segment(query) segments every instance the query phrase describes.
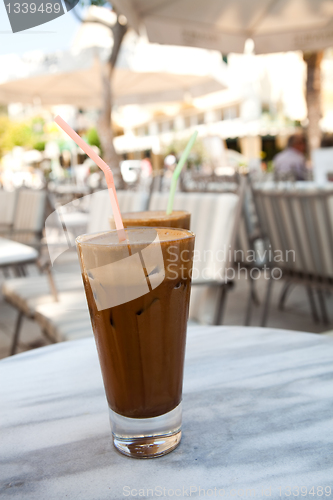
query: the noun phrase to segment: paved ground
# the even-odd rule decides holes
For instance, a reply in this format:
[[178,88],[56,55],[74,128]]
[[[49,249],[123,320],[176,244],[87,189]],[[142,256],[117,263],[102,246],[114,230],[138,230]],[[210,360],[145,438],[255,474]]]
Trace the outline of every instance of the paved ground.
[[[278,301],[284,283],[276,281],[273,286],[272,301],[267,326],[275,328],[279,328],[309,332],[322,333],[333,329],[333,296],[325,297],[327,310],[330,315],[330,326],[314,322],[311,316],[309,302],[304,288],[300,286],[295,287],[291,292],[283,311],[278,310]],[[229,292],[223,323],[227,325],[244,325],[246,306],[248,295],[248,283],[243,275],[240,280],[236,282],[234,289]],[[12,335],[17,315],[17,311],[5,302],[1,296],[0,301],[0,358],[8,357]],[[25,318],[23,324],[19,352],[41,346],[47,343],[36,323]],[[260,326],[263,308],[262,304],[266,293],[266,281],[262,279],[255,282],[261,304],[252,306],[252,314],[251,325]],[[76,264],[65,262],[59,264],[57,269],[62,271],[75,268]],[[4,277],[0,276],[0,285]],[[31,269],[32,273],[36,271]]]

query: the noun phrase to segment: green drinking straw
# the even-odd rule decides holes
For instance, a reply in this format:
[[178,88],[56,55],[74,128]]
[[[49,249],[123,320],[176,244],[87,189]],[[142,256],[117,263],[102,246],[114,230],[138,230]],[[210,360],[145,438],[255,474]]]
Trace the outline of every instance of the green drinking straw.
[[193,146],[197,137],[198,133],[196,130],[191,137],[178,163],[173,173],[171,183],[170,191],[167,208],[166,214],[169,215],[172,213],[173,209],[174,197],[176,189],[177,182],[180,174],[184,165]]

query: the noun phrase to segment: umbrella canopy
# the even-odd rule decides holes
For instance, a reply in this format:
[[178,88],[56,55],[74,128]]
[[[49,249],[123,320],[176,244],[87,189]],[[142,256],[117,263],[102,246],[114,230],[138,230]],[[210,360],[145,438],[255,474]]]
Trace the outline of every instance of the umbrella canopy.
[[322,50],[333,45],[333,0],[172,0],[111,0],[117,11],[125,15],[133,28],[139,31],[141,24],[145,26],[150,41],[159,43],[192,46],[218,50],[224,53],[233,52],[243,52],[246,39],[250,38],[254,40],[256,53],[267,53],[300,50],[305,52]]
[[[54,56],[51,65],[42,61],[33,71],[18,79],[9,78],[0,85],[0,103],[7,103],[14,102],[29,103],[38,102],[44,105],[69,104],[84,108],[95,107],[101,107],[101,62],[96,50],[87,49],[76,55],[69,53],[61,53]],[[216,76],[146,71],[134,71],[123,66],[115,69],[112,81],[115,103],[119,105],[132,104],[143,104],[168,101],[182,101],[186,95],[197,97],[226,88],[221,79]]]

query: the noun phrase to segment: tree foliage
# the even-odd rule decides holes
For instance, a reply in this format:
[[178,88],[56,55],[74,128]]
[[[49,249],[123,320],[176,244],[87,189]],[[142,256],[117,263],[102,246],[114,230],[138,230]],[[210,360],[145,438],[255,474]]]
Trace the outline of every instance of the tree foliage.
[[100,140],[99,135],[96,128],[90,128],[87,132],[84,138],[88,143],[89,144],[93,146],[97,146],[100,150],[101,148],[101,144]]
[[[208,160],[209,156],[206,148],[202,140],[199,137],[195,142],[188,158],[187,164],[188,168],[193,167],[199,167]],[[170,143],[162,147],[162,154],[166,155],[171,154],[175,154],[178,160],[185,149],[190,137],[182,139],[175,139]]]

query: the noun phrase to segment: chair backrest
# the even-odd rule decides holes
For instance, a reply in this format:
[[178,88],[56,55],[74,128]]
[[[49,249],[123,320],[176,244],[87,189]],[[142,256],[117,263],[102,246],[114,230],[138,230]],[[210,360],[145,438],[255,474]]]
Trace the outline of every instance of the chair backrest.
[[9,227],[13,225],[14,219],[17,191],[8,191],[1,189],[0,192],[0,226],[5,227]]
[[271,266],[281,268],[287,271],[299,273],[316,278],[333,278],[333,190],[313,188],[312,190],[308,189],[283,191],[264,189],[266,190],[254,189],[253,193],[262,232],[269,240],[271,247]]
[[[89,217],[87,233],[92,233],[102,231],[106,231],[110,229],[109,219],[112,215],[112,210],[108,190],[104,190],[93,193],[91,196]],[[121,212],[125,212],[142,211],[147,209],[148,199],[148,193],[139,191],[116,191]]]
[[[240,200],[240,195],[233,193],[176,193],[174,200],[174,209],[178,210],[182,209],[191,212],[191,229],[196,235],[194,266],[193,277],[194,282],[199,281],[214,280],[224,282],[224,272],[225,268],[232,259],[233,252],[235,244],[236,233],[241,211]],[[153,193],[150,202],[149,210],[162,210],[166,209],[168,198],[168,193]]]
[[47,194],[45,190],[39,190],[19,189],[17,196],[17,200],[13,224],[13,232],[12,237],[19,242],[31,243],[41,236],[45,220],[45,211],[47,198]]
[[[253,266],[254,262],[253,254],[255,254],[256,243],[260,237],[260,234],[258,228],[258,220],[254,203],[251,185],[247,179],[245,188],[242,215],[239,222],[239,226],[237,234],[237,251],[235,255],[237,262],[247,265]],[[255,262],[258,263],[257,258]]]
[[314,189],[323,188],[317,182],[311,181],[281,181],[267,180],[269,181],[259,182],[254,181],[250,183],[254,189],[261,190],[266,190],[270,191],[274,190],[279,191],[289,191],[293,192],[304,191],[311,191]]
[[[244,189],[242,184],[238,194],[232,193],[175,193],[174,209],[182,209],[191,212],[191,229],[196,235],[195,250],[193,270],[193,285],[206,282],[208,286],[212,281],[225,282],[228,266],[233,256],[238,225],[242,208]],[[204,323],[212,323],[216,315],[216,309],[218,305],[219,291],[217,287],[203,286],[192,287],[189,315],[190,319]],[[168,193],[152,193],[149,209],[154,210],[165,209],[167,205]]]

